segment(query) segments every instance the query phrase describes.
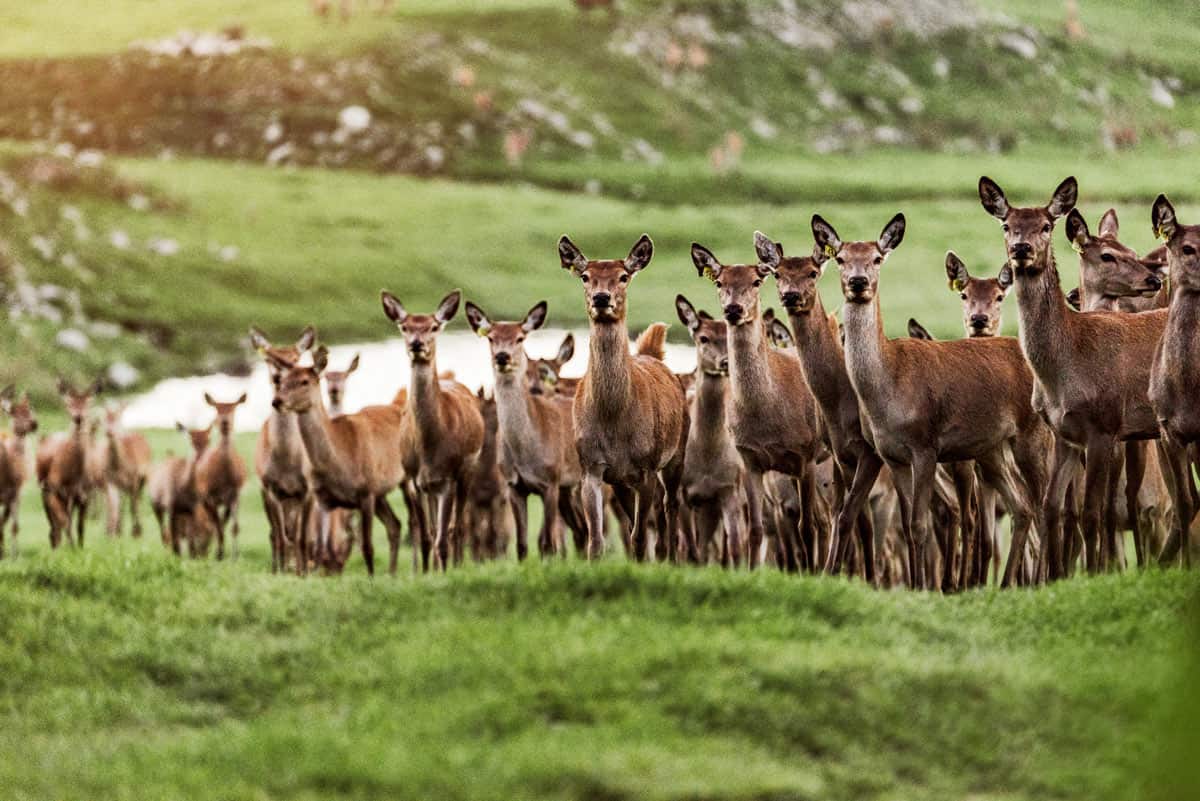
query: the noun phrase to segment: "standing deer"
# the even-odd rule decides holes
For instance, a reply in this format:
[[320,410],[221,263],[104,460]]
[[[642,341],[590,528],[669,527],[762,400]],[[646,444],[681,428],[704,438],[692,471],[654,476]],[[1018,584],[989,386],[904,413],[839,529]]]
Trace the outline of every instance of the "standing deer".
[[[729,370],[726,324],[696,310],[684,296],[678,295],[675,302],[678,315],[692,337],[697,349],[697,378],[690,416],[690,426],[684,460],[682,486],[686,502],[696,519],[697,549],[704,562],[712,546],[716,545],[725,566],[740,566],[743,552],[743,521],[742,517],[744,472],[742,461],[727,425]],[[718,543],[716,535],[723,525],[724,539]]]
[[147,489],[152,510],[157,520],[164,545],[171,548],[175,556],[182,556],[182,543],[187,541],[189,558],[198,558],[207,539],[210,523],[196,487],[196,465],[208,449],[211,433],[211,425],[202,429],[188,429],[181,423],[176,423],[177,429],[188,436],[190,451],[186,458],[169,456],[151,470],[147,483]]
[[[1046,207],[1011,208],[1001,188],[987,176],[980,178],[979,192],[983,208],[1002,222],[1007,257],[1015,272],[1021,347],[1037,379],[1034,403],[1058,436],[1049,483],[1042,507],[1042,527],[1046,542],[1047,569],[1051,579],[1064,575],[1069,564],[1063,553],[1059,515],[1069,483],[1078,470],[1081,454],[1086,462],[1082,519],[1085,542],[1085,564],[1090,573],[1102,569],[1116,546],[1116,510],[1108,488],[1119,441],[1156,438],[1159,434],[1158,419],[1149,401],[1150,371],[1166,322],[1166,309],[1130,315],[1118,312],[1070,312],[1061,286],[1052,243],[1053,226],[1074,208],[1078,189],[1073,176],[1058,185]],[[1177,480],[1170,485],[1183,487],[1186,457],[1175,447],[1162,451],[1164,465]]]
[[470,545],[473,558],[478,561],[500,558],[506,554],[512,530],[512,523],[507,484],[500,468],[500,435],[496,398],[481,387],[476,395],[484,426],[484,443],[469,480],[469,488],[466,505],[462,514],[464,524],[470,535]]
[[1160,563],[1171,564],[1181,550],[1184,565],[1190,567],[1189,529],[1197,510],[1197,497],[1186,449],[1200,441],[1200,324],[1200,225],[1184,225],[1178,222],[1174,208],[1165,195],[1158,195],[1152,209],[1152,224],[1155,235],[1166,243],[1171,283],[1171,295],[1165,331],[1155,351],[1151,370],[1149,394],[1167,446],[1160,454],[1175,510],[1173,530],[1160,556]]
[[561,395],[534,394],[528,390],[529,361],[524,349],[525,336],[544,325],[548,305],[543,301],[533,307],[521,322],[492,322],[481,308],[470,302],[466,304],[466,316],[472,330],[488,340],[493,368],[500,451],[500,467],[508,486],[508,496],[516,529],[518,559],[523,560],[527,554],[527,501],[530,494],[538,495],[543,507],[542,527],[538,540],[539,552],[544,558],[560,550],[554,536],[560,519],[577,532],[586,528],[575,515],[573,497],[582,477],[579,455],[575,447],[572,422],[572,399]]
[[26,393],[22,393],[20,399],[16,399],[15,389],[11,384],[0,391],[0,409],[12,419],[11,435],[0,439],[0,559],[4,558],[6,530],[11,519],[12,547],[15,555],[19,530],[20,495],[27,473],[26,438],[37,430],[38,424]]
[[[818,248],[838,263],[844,299],[845,352],[848,375],[865,413],[876,450],[894,472],[901,497],[907,499],[910,561],[914,585],[923,588],[932,496],[939,462],[975,461],[985,483],[999,491],[1012,515],[1014,534],[1005,581],[1010,584],[1023,557],[1035,498],[1040,497],[1044,474],[1042,454],[1049,436],[1030,404],[1034,379],[1015,340],[1003,337],[934,341],[905,338],[892,340],[885,337],[878,295],[879,273],[887,257],[902,242],[906,226],[903,214],[894,215],[876,241],[843,242],[833,227],[816,214],[811,225]],[[1007,469],[1007,454],[1013,455],[1021,476]]]
[[561,369],[574,356],[575,344],[573,334],[567,333],[553,358],[528,358],[527,377],[531,393],[538,394],[542,393],[551,394],[559,393],[573,398],[580,379],[567,379],[560,376]]
[[329,413],[332,418],[342,415],[346,386],[349,376],[358,369],[360,358],[356,352],[347,368],[343,371],[327,370],[323,375],[329,399]]
[[805,566],[816,568],[820,563],[813,500],[815,489],[813,466],[822,444],[816,403],[796,354],[773,347],[760,320],[760,285],[772,272],[766,264],[722,264],[709,250],[693,242],[691,256],[698,273],[715,284],[722,313],[728,326],[732,398],[730,428],[746,469],[745,490],[750,511],[749,548],[751,568],[759,563],[764,531],[762,506],[764,473],[774,470],[799,481],[801,519],[780,532],[783,558],[781,566],[793,571]]
[[[287,548],[291,547],[297,554],[308,551],[309,529],[307,523],[313,503],[308,480],[309,462],[294,414],[273,407],[271,415],[261,428],[256,448],[255,469],[260,481],[263,505],[269,523],[273,573],[286,569]],[[278,391],[284,371],[278,364],[293,364],[299,361],[301,355],[312,347],[316,337],[315,328],[307,326],[293,346],[274,346],[258,328],[250,328],[251,342],[266,363],[273,390]]]
[[110,407],[104,410],[103,425],[103,436],[96,444],[90,456],[94,465],[94,483],[105,490],[107,517],[107,534],[117,537],[121,532],[122,496],[128,498],[130,512],[132,537],[141,537],[142,530],[138,507],[146,482],[151,460],[151,450],[148,442],[142,433],[124,431],[120,423],[122,411],[120,407]]
[[217,538],[217,559],[224,559],[226,527],[232,522],[231,532],[233,557],[237,558],[240,527],[238,512],[240,495],[247,473],[244,461],[237,452],[233,441],[234,417],[238,406],[246,402],[247,397],[245,393],[232,403],[218,402],[205,392],[204,401],[216,411],[216,423],[219,439],[216,447],[207,451],[199,460],[196,469],[197,491],[208,516],[215,523]]
[[[268,352],[268,357],[282,376],[272,402],[276,411],[294,414],[309,466],[309,486],[317,505],[323,510],[344,509],[357,511],[360,515],[361,547],[368,574],[374,576],[374,552],[372,538],[372,520],[377,516],[386,529],[390,547],[389,572],[394,575],[397,569],[402,526],[386,498],[404,479],[404,428],[407,416],[403,408],[393,404],[369,406],[355,413],[334,418],[329,416],[322,399],[320,377],[327,365],[328,352],[322,345],[313,354],[313,366],[301,366],[277,353]],[[307,537],[299,537],[297,551],[297,575],[307,572],[309,558]],[[301,530],[307,532],[310,515],[306,510]]]
[[668,538],[668,551],[678,559],[689,544],[670,541],[677,537],[678,485],[688,428],[686,402],[680,382],[662,360],[662,342],[666,326],[652,327],[640,337],[636,355],[631,355],[626,324],[628,284],[651,262],[654,244],[644,233],[624,260],[589,260],[567,236],[560,237],[558,248],[561,266],[582,281],[590,328],[588,368],[573,401],[576,446],[583,471],[582,498],[588,532],[588,558],[600,558],[604,547],[604,483],[612,485],[615,497],[633,524],[631,543],[635,560],[647,559],[647,526],[657,498],[661,497],[666,521],[660,525],[660,534]]
[[385,291],[380,295],[384,312],[398,327],[405,339],[411,363],[411,383],[405,420],[405,469],[424,497],[428,508],[425,518],[433,528],[423,533],[420,546],[422,568],[428,571],[432,547],[436,566],[444,570],[449,566],[452,555],[456,564],[462,560],[465,530],[460,519],[469,486],[468,479],[482,448],[484,433],[483,420],[473,393],[457,381],[440,379],[436,365],[436,344],[438,333],[456,316],[462,292],[455,290],[442,299],[434,314],[409,314],[395,296]]
[[87,430],[88,416],[92,400],[100,390],[99,380],[85,390],[77,390],[64,379],[59,379],[58,390],[71,421],[68,432],[45,439],[38,448],[36,470],[50,529],[50,541],[52,548],[58,548],[65,533],[68,544],[72,543],[71,526],[74,520],[79,547],[83,545],[85,523],[90,494],[92,489],[89,472],[89,458],[90,440]]

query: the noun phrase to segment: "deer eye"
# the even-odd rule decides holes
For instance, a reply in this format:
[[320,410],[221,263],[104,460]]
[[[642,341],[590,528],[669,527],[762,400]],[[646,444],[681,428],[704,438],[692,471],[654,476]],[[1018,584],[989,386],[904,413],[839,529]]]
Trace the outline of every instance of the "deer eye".
[[1101,260],[1107,263],[1111,263],[1115,262],[1115,258],[1109,253],[1103,253],[1101,256]]
[[709,337],[705,335],[701,335],[699,338],[700,343],[703,344],[708,344],[710,341]]
[[519,344],[524,342],[525,341],[525,337],[524,336],[521,336],[517,337],[516,342]]
[[717,288],[721,288],[722,287],[722,283],[719,279],[714,282]]
[[1002,223],[1002,230],[1005,234],[1010,232],[1010,228],[1008,224],[1004,223],[1003,225]]
[[875,266],[881,265],[882,261],[883,260],[881,256],[876,256],[873,262]]
[[1192,256],[1196,255],[1196,250],[1193,246],[1189,245],[1184,245],[1181,250],[1183,254],[1188,256]]
[[1042,233],[1050,233],[1052,227],[1049,223],[1045,223],[1042,228]]
[[810,278],[815,279],[818,277],[819,273],[817,270],[812,270],[810,273]]
[[757,279],[753,282],[753,286],[757,288],[757,287],[761,286],[762,282],[762,280],[761,279]]
[[589,276],[585,273],[580,276],[582,282],[585,284],[589,283]]
[[624,284],[628,282],[629,278],[628,274],[621,274],[618,278],[619,283]]
[[961,292],[960,297],[963,301],[967,301],[967,297],[966,293],[962,293]]
[[1004,300],[1005,296],[1004,294],[999,294],[997,297],[997,302],[1001,302]]

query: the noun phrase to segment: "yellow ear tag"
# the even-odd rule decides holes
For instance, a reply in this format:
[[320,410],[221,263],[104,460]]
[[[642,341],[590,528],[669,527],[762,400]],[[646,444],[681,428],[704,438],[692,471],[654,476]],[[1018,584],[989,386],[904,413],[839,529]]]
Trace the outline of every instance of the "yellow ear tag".
[[827,258],[833,258],[836,254],[836,249],[830,243],[826,243],[824,247],[824,253]]
[[1170,240],[1161,227],[1157,227],[1155,230],[1155,236],[1157,240],[1165,243]]
[[1078,254],[1082,255],[1083,251],[1083,247],[1075,241],[1071,239],[1071,248]]
[[964,290],[966,285],[966,282],[958,278],[955,278],[948,283],[952,291],[960,292]]
[[712,266],[705,265],[703,274],[705,278],[711,281],[715,281],[715,274],[711,267]]

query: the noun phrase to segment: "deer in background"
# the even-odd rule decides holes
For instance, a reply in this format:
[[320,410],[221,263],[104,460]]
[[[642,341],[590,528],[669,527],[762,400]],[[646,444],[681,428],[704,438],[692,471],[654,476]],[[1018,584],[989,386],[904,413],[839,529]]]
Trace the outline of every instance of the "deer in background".
[[643,233],[624,260],[589,260],[567,236],[560,237],[558,248],[561,266],[582,281],[590,329],[588,368],[573,400],[575,442],[583,473],[581,490],[588,535],[588,558],[600,558],[604,547],[604,483],[612,485],[615,497],[633,524],[631,541],[634,559],[646,560],[648,519],[655,510],[655,500],[661,496],[665,520],[659,532],[668,539],[667,551],[678,560],[691,545],[677,541],[678,487],[688,428],[686,402],[680,382],[661,359],[665,326],[652,326],[639,338],[636,354],[631,355],[626,324],[628,285],[650,262],[654,252],[651,240]]
[[971,276],[966,266],[954,252],[950,251],[947,255],[945,268],[951,289],[959,293],[962,302],[964,330],[968,337],[991,337],[999,334],[1002,321],[1002,304],[1014,281],[1011,267],[1006,263],[1000,270],[996,278],[983,278]]
[[[308,550],[309,528],[307,523],[313,503],[308,482],[309,464],[295,416],[278,408],[274,409],[263,425],[256,445],[255,470],[260,481],[263,505],[269,523],[272,558],[272,572],[286,570],[287,548]],[[250,328],[251,343],[266,363],[273,391],[279,390],[284,370],[279,364],[296,364],[302,354],[312,348],[317,333],[311,325],[304,329],[296,342],[289,346],[274,346],[258,328]]]
[[479,410],[484,422],[484,443],[469,480],[469,489],[466,505],[462,514],[465,528],[470,535],[470,545],[473,558],[477,561],[496,559],[506,555],[512,531],[512,522],[507,485],[500,467],[500,435],[496,398],[481,387],[476,394]]
[[[984,482],[1001,493],[1012,517],[1014,534],[1005,579],[1010,584],[1024,555],[1035,500],[1041,496],[1045,469],[1041,458],[1050,436],[1030,404],[1034,379],[1015,340],[1005,337],[931,341],[908,338],[891,340],[885,336],[877,286],[884,261],[903,240],[906,224],[903,215],[897,214],[882,230],[877,241],[842,242],[834,228],[817,214],[811,222],[816,245],[837,262],[846,304],[844,308],[846,370],[864,411],[875,448],[896,475],[897,489],[908,502],[908,555],[915,587],[923,587],[932,497],[939,463],[974,460]],[[1006,455],[1013,456],[1020,475],[1008,470]]]
[[12,424],[11,434],[0,439],[0,560],[5,556],[5,531],[11,519],[12,547],[15,555],[19,530],[20,495],[27,473],[26,438],[37,430],[38,424],[26,392],[17,400],[15,388],[11,384],[0,391],[0,410],[10,417]]
[[121,532],[122,496],[128,498],[130,511],[132,536],[140,538],[142,531],[138,508],[146,482],[151,460],[151,450],[148,442],[142,433],[124,431],[120,422],[123,409],[119,407],[110,407],[104,410],[102,431],[104,435],[95,445],[90,454],[93,466],[93,483],[105,491],[107,518],[107,534],[117,537]]
[[730,375],[732,395],[730,428],[746,469],[745,490],[750,511],[749,541],[750,567],[759,565],[764,534],[763,511],[763,475],[773,469],[798,481],[801,507],[799,521],[792,521],[780,532],[783,557],[781,567],[795,571],[806,565],[814,569],[821,561],[817,552],[817,527],[813,516],[815,485],[812,469],[822,445],[816,403],[796,354],[773,347],[768,339],[761,318],[760,285],[772,272],[766,264],[722,264],[709,250],[693,242],[691,257],[699,274],[715,284],[722,313],[728,326]]
[[576,516],[574,494],[582,479],[580,457],[575,447],[572,417],[573,399],[560,395],[533,394],[528,388],[529,361],[524,349],[525,338],[544,324],[548,305],[543,301],[534,306],[520,322],[492,322],[480,307],[470,302],[466,304],[466,316],[471,329],[488,341],[493,369],[500,452],[500,468],[508,486],[508,496],[516,529],[518,559],[523,560],[527,554],[527,501],[530,494],[538,495],[543,507],[542,527],[538,540],[539,553],[545,557],[560,551],[562,545],[554,539],[560,519],[575,532],[586,531],[586,526]]
[[207,539],[209,522],[196,487],[196,465],[209,447],[212,425],[199,429],[189,429],[177,422],[176,428],[187,436],[190,450],[187,457],[169,456],[151,470],[147,482],[147,489],[152,510],[157,520],[164,545],[169,546],[176,556],[182,556],[182,543],[187,541],[189,557],[196,558],[201,554],[202,541]]
[[1160,556],[1160,563],[1171,564],[1182,550],[1183,565],[1190,567],[1189,529],[1197,510],[1197,495],[1187,451],[1190,446],[1194,459],[1196,445],[1200,438],[1200,329],[1200,225],[1183,225],[1177,219],[1175,210],[1165,195],[1159,195],[1152,206],[1152,223],[1155,236],[1166,243],[1171,283],[1171,293],[1164,333],[1155,351],[1151,370],[1149,395],[1167,447],[1160,451],[1175,510],[1173,530]]
[[[328,414],[322,398],[320,377],[327,365],[328,352],[322,345],[313,354],[313,366],[302,366],[274,352],[267,353],[282,377],[271,403],[276,410],[294,415],[309,466],[309,489],[321,510],[344,509],[357,511],[360,515],[361,547],[368,574],[374,576],[374,554],[372,538],[372,520],[377,516],[386,529],[390,547],[389,573],[396,573],[402,527],[387,499],[387,494],[404,481],[404,427],[407,416],[403,408],[392,404],[369,406],[355,413],[333,418]],[[308,537],[300,537],[297,546],[297,575],[304,575],[309,567]],[[307,510],[300,531],[307,531],[311,515]]]
[[581,379],[571,378],[562,378],[560,374],[562,367],[573,358],[575,347],[573,334],[567,333],[553,358],[528,358],[527,377],[531,393],[562,394],[573,398],[576,390]]
[[405,339],[411,365],[411,383],[407,398],[404,470],[413,478],[428,507],[425,518],[433,530],[424,532],[420,549],[423,569],[429,570],[431,547],[436,565],[445,571],[452,558],[457,563],[462,561],[464,537],[461,515],[469,488],[468,481],[483,445],[484,423],[473,393],[457,381],[440,379],[436,364],[436,345],[438,334],[456,315],[462,292],[455,290],[444,297],[433,314],[409,314],[395,296],[385,291],[380,295],[384,312],[398,327]]
[[328,411],[331,417],[336,417],[342,414],[346,386],[349,376],[358,369],[360,356],[356,353],[345,371],[326,370],[323,376],[329,399]]
[[[1016,276],[1021,348],[1037,378],[1035,405],[1059,437],[1043,506],[1041,531],[1046,538],[1047,571],[1052,579],[1064,575],[1073,559],[1063,553],[1059,516],[1069,484],[1085,460],[1082,524],[1085,540],[1085,564],[1090,573],[1104,568],[1115,549],[1117,511],[1109,493],[1111,472],[1116,468],[1117,442],[1156,438],[1159,434],[1158,418],[1149,401],[1150,371],[1168,317],[1165,309],[1130,315],[1118,312],[1071,312],[1062,289],[1052,246],[1053,226],[1074,208],[1078,192],[1075,178],[1067,178],[1056,188],[1047,206],[1012,208],[1000,187],[987,176],[980,178],[979,193],[983,208],[1002,222],[1006,254]],[[1160,453],[1164,468],[1171,471],[1168,486],[1183,487],[1186,456],[1168,444]]]
[[85,390],[77,390],[67,381],[59,379],[58,390],[71,421],[69,430],[43,440],[39,447],[36,462],[36,474],[42,490],[43,502],[49,523],[51,547],[57,549],[65,534],[68,544],[72,543],[71,526],[74,521],[79,547],[83,545],[85,522],[92,487],[89,472],[90,439],[87,430],[88,417],[93,397],[100,392],[100,382],[96,381]]
[[234,417],[238,406],[246,402],[247,397],[245,393],[232,403],[218,402],[205,392],[204,401],[216,411],[216,423],[219,438],[216,447],[208,450],[200,458],[196,467],[196,479],[197,491],[208,516],[215,525],[217,537],[217,559],[224,559],[226,527],[232,522],[231,533],[233,558],[238,556],[238,536],[240,532],[238,509],[241,490],[245,482],[247,473],[244,461],[237,452],[233,441]]

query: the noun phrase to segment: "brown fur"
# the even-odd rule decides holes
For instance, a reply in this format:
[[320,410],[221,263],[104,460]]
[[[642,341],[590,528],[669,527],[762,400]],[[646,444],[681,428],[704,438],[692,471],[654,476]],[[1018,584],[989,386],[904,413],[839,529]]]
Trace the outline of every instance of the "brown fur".
[[151,449],[144,435],[138,432],[127,432],[120,428],[120,408],[105,409],[103,424],[103,435],[92,450],[90,457],[94,465],[93,476],[94,486],[105,490],[107,513],[107,533],[111,536],[119,536],[121,528],[122,496],[128,498],[130,509],[132,536],[140,538],[142,531],[138,508],[146,481],[151,461]]
[[177,557],[182,555],[182,545],[186,540],[190,557],[196,558],[207,548],[206,542],[211,525],[196,485],[196,465],[207,451],[210,443],[211,426],[201,429],[187,429],[180,423],[176,427],[188,436],[190,451],[187,458],[170,456],[150,470],[147,487],[152,510],[158,522],[164,545],[170,547]]
[[50,540],[52,548],[58,548],[64,535],[71,544],[71,526],[74,519],[78,544],[82,547],[89,496],[92,490],[89,462],[90,439],[86,430],[87,418],[92,399],[99,390],[99,381],[84,391],[77,391],[67,382],[60,380],[58,389],[72,422],[68,433],[43,440],[39,447],[36,465],[38,479],[42,489],[43,503],[50,526]]
[[15,389],[10,385],[0,392],[0,410],[9,416],[12,422],[12,431],[0,437],[0,559],[5,555],[5,531],[11,519],[12,548],[15,554],[20,527],[19,522],[20,496],[27,474],[26,437],[37,430],[38,424],[27,395],[23,393],[19,400],[15,396]]
[[219,439],[215,448],[210,448],[199,458],[196,469],[196,480],[197,492],[209,518],[215,523],[217,539],[217,559],[224,559],[226,526],[232,521],[231,535],[233,557],[237,557],[240,528],[238,509],[241,491],[245,483],[247,471],[243,460],[236,450],[233,441],[233,422],[237,407],[247,400],[244,393],[233,403],[216,402],[207,392],[204,397],[207,404],[215,409]]

